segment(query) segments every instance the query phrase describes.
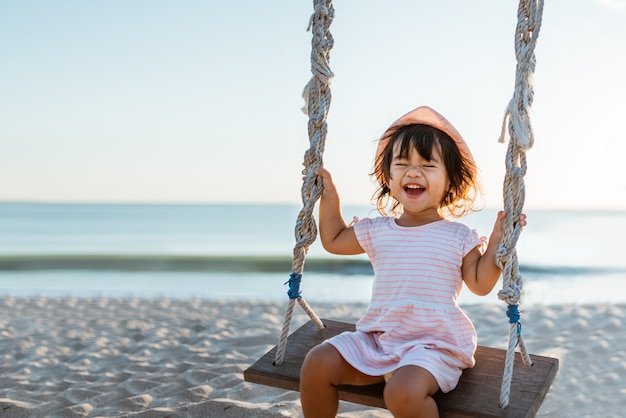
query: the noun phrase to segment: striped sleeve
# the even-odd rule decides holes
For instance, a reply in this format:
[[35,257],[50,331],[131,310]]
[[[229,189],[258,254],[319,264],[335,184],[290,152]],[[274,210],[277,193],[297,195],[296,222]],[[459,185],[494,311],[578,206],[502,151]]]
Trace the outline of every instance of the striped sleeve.
[[373,219],[369,218],[365,218],[359,220],[355,222],[353,226],[355,234],[360,245],[366,253],[370,253],[373,249],[373,227],[374,223]]
[[462,253],[464,258],[467,254],[475,248],[478,247],[479,251],[483,254],[486,248],[486,237],[479,236],[476,230],[465,227],[465,236],[462,241]]

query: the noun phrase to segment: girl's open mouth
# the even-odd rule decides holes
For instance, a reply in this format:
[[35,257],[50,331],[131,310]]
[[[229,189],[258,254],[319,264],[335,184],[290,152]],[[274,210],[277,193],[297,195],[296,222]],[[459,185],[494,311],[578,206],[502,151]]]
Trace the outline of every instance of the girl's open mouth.
[[421,186],[417,185],[407,185],[403,187],[406,194],[412,197],[416,197],[422,194],[425,190],[425,188]]

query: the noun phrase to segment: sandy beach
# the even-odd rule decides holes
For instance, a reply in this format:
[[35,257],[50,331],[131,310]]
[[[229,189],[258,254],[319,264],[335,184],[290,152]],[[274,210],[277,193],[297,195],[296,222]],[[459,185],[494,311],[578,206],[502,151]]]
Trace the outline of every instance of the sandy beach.
[[[1,358],[0,417],[300,417],[298,394],[245,382],[242,375],[244,370],[277,343],[286,305],[255,302],[240,303],[177,299],[31,298],[3,297],[0,301],[0,354]],[[538,415],[544,417],[622,417],[626,408],[626,305],[575,306],[558,307],[528,306],[523,317],[525,339],[532,353],[560,358],[560,371]],[[478,328],[480,344],[505,348],[508,328],[502,306],[472,305],[464,308]],[[366,305],[321,304],[312,306],[319,316],[355,322]],[[342,403],[339,417],[389,417],[388,411]],[[297,306],[292,330],[309,319]]]

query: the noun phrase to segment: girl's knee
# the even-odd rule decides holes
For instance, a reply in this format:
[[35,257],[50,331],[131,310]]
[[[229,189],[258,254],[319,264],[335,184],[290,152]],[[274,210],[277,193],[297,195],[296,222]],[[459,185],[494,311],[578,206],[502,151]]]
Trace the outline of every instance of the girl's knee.
[[402,415],[410,411],[418,412],[419,416],[436,416],[437,407],[432,395],[439,389],[435,379],[428,372],[424,373],[423,369],[416,368],[414,369],[405,369],[400,373],[396,372],[385,386],[383,395],[386,406],[394,414]]
[[407,385],[395,385],[387,383],[385,386],[383,395],[385,404],[390,411],[399,410],[404,410],[408,407],[411,406],[420,410],[420,404],[425,400],[428,395],[422,391]]
[[438,416],[437,406],[433,398],[428,394],[423,391],[408,387],[401,387],[398,385],[392,389],[388,390],[386,385],[384,392],[384,401],[387,408],[394,416],[407,416],[434,417]]
[[304,361],[303,366],[312,365],[316,365],[320,364],[323,365],[328,364],[329,361],[334,361],[334,357],[338,354],[336,350],[330,345],[326,343],[322,343],[314,347],[309,351],[305,357]]
[[341,361],[341,357],[335,348],[329,344],[323,343],[317,346],[316,346],[307,353],[301,368],[301,379],[306,379],[315,376],[324,375],[322,376],[330,377],[333,371],[337,370],[338,361]]

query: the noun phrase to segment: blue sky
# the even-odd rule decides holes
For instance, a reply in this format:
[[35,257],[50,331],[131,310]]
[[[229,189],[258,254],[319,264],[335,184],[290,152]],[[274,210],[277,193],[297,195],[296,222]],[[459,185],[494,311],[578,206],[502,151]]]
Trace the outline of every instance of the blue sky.
[[[82,1],[1,1],[0,5],[0,200],[107,202],[299,202],[301,161],[309,142],[300,94],[309,77],[310,33],[306,32],[313,1]],[[445,0],[439,2],[388,0],[383,7],[371,0],[336,0],[336,16],[331,29],[336,44],[331,53],[331,67],[335,74],[324,165],[332,171],[345,203],[367,204],[374,189],[369,177],[376,139],[395,118],[418,105],[429,104],[451,120],[468,141],[482,172],[487,206],[500,207],[506,146],[497,143],[504,108],[511,97],[514,85],[515,58],[513,44],[518,2]],[[535,101],[532,112],[536,143],[528,155],[527,207],[626,209],[625,136],[622,126],[626,111],[626,0],[547,0],[536,56]]]

